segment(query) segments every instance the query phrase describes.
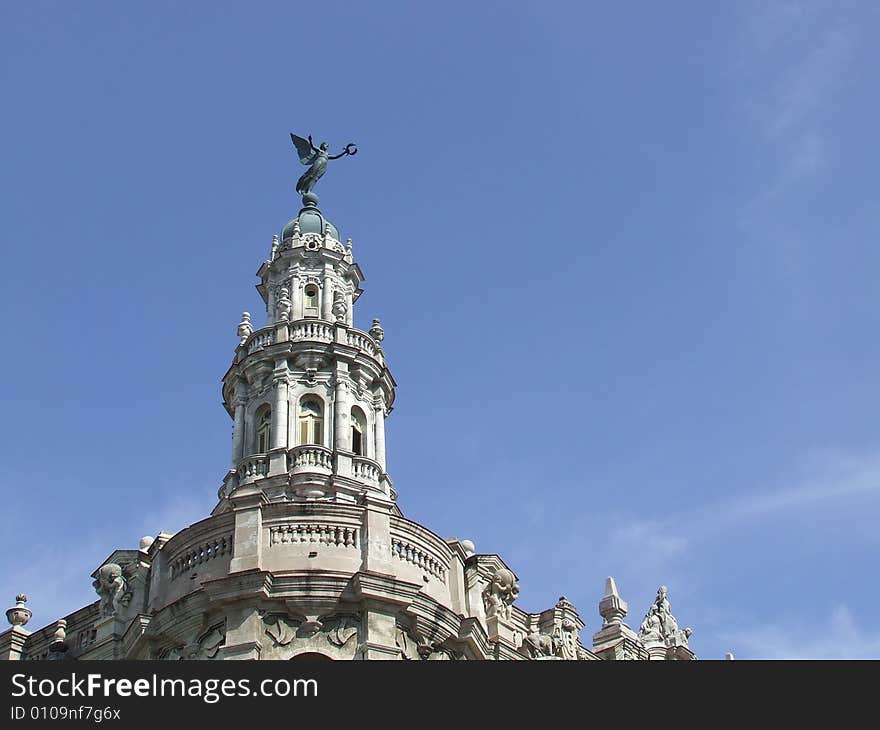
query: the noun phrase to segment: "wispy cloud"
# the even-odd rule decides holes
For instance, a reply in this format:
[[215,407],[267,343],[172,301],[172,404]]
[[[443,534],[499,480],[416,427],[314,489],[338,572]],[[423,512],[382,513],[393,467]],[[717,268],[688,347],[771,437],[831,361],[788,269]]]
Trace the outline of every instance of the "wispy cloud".
[[842,604],[835,607],[826,624],[815,626],[798,625],[790,620],[783,625],[766,624],[718,634],[720,638],[736,649],[734,653],[742,658],[765,659],[872,659],[880,657],[880,630],[871,631],[859,626],[848,607]]
[[762,186],[755,193],[748,207],[746,222],[762,215],[769,206],[804,183],[820,179],[833,160],[833,146],[827,119],[829,111],[834,110],[845,76],[853,71],[859,36],[857,29],[835,5],[822,5],[787,2],[777,3],[760,3],[749,6],[744,15],[743,30],[737,45],[736,66],[743,82],[741,100],[743,108],[748,110],[760,155],[770,164]]
[[772,517],[779,514],[811,509],[824,509],[830,504],[842,509],[849,501],[867,496],[880,496],[880,452],[861,457],[837,453],[813,454],[802,467],[805,472],[794,485],[761,490],[755,488],[745,489],[731,499],[708,503],[693,509],[621,522],[611,533],[611,546],[618,554],[622,551],[637,556],[647,556],[655,563],[672,560],[700,541],[717,536],[740,526]]

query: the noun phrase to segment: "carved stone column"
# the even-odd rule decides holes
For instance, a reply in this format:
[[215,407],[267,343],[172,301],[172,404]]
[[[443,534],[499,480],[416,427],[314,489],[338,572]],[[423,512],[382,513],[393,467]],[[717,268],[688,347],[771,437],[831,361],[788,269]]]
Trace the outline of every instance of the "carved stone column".
[[288,394],[288,383],[286,373],[287,367],[286,362],[282,362],[282,374],[276,368],[276,378],[274,382],[275,396],[272,412],[272,429],[271,433],[272,439],[270,455],[269,476],[286,473],[287,469],[287,461],[286,457],[288,430],[288,413],[289,409]]
[[334,410],[334,450],[347,452],[351,452],[350,437],[350,413],[351,409],[349,388],[348,384],[337,375],[335,387]]
[[236,385],[235,389],[234,404],[234,419],[232,453],[232,467],[235,468],[243,457],[244,436],[245,424],[245,406],[247,401],[246,390],[246,385],[243,380],[239,380]]
[[298,320],[303,318],[303,289],[300,283],[300,279],[298,275],[294,274],[291,279],[291,287],[290,287],[292,303],[290,319],[293,321]]
[[333,293],[332,266],[327,265],[324,275],[323,282],[323,288],[321,304],[321,318],[326,321],[334,321],[335,319],[332,313]]
[[375,454],[375,458],[384,472],[386,469],[385,440],[385,419],[384,406],[380,403],[374,404],[374,432]]

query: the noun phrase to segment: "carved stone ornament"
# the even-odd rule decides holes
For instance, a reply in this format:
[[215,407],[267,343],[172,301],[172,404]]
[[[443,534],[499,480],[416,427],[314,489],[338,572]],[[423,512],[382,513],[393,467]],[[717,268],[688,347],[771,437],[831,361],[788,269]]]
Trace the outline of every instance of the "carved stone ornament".
[[337,321],[344,321],[348,311],[348,307],[345,296],[342,291],[334,291],[334,298],[332,308],[332,312]]
[[93,586],[100,598],[100,612],[103,617],[120,615],[125,607],[127,607],[132,597],[132,593],[129,587],[128,582],[137,566],[133,563],[123,567],[115,563],[108,563],[100,567],[93,582]]
[[514,574],[509,569],[499,568],[483,591],[484,605],[487,619],[496,616],[510,621],[512,610],[512,606],[520,590]]
[[239,338],[239,344],[242,346],[253,332],[253,327],[250,319],[251,315],[247,312],[242,312],[242,319],[237,328],[237,334]]
[[18,626],[22,627],[26,625],[32,616],[31,610],[26,607],[27,597],[25,594],[17,594],[15,606],[6,611],[6,616],[9,623],[13,626]]
[[668,589],[664,586],[660,586],[654,602],[647,613],[640,627],[639,636],[645,644],[658,643],[670,646],[678,645],[688,647],[688,639],[692,632],[691,628],[679,629],[677,621],[672,614],[668,598]]
[[264,616],[265,635],[271,639],[273,654],[279,658],[288,658],[303,650],[316,651],[329,651],[334,654],[353,653],[357,643],[356,638],[359,632],[360,618],[349,615],[337,615],[319,621],[313,618],[309,620],[300,620],[285,616],[275,614]]
[[193,642],[168,648],[159,653],[159,658],[163,660],[213,660],[218,658],[221,649],[225,644],[226,636],[225,621],[212,627]]
[[526,636],[522,645],[521,652],[532,658],[551,657],[567,660],[577,660],[579,656],[577,640],[577,626],[571,619],[565,618],[560,621],[554,626],[552,634],[533,632]]
[[378,343],[381,343],[384,339],[384,331],[382,327],[379,319],[373,319],[371,327],[369,331],[370,336]]
[[429,660],[433,661],[458,660],[466,659],[463,654],[429,641],[419,636],[406,625],[398,623],[395,628],[395,642],[402,660]]
[[288,321],[291,310],[290,290],[285,285],[280,288],[276,309],[278,321]]

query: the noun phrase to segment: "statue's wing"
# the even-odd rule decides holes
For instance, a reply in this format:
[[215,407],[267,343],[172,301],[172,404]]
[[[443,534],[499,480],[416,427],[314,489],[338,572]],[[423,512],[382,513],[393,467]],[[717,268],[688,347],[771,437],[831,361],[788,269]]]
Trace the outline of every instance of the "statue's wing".
[[291,139],[297,150],[300,162],[305,165],[311,164],[313,155],[311,145],[308,140],[291,133]]

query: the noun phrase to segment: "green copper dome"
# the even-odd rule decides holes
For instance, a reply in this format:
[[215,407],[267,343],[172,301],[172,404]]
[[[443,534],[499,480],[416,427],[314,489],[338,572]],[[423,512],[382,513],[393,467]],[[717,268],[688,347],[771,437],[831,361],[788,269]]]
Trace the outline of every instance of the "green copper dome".
[[339,232],[335,225],[332,222],[325,218],[315,204],[307,202],[305,206],[300,211],[297,217],[290,220],[283,228],[281,238],[283,240],[293,236],[294,224],[299,221],[300,234],[312,233],[324,234],[325,225],[329,225],[329,231],[331,236],[337,240],[341,240]]

